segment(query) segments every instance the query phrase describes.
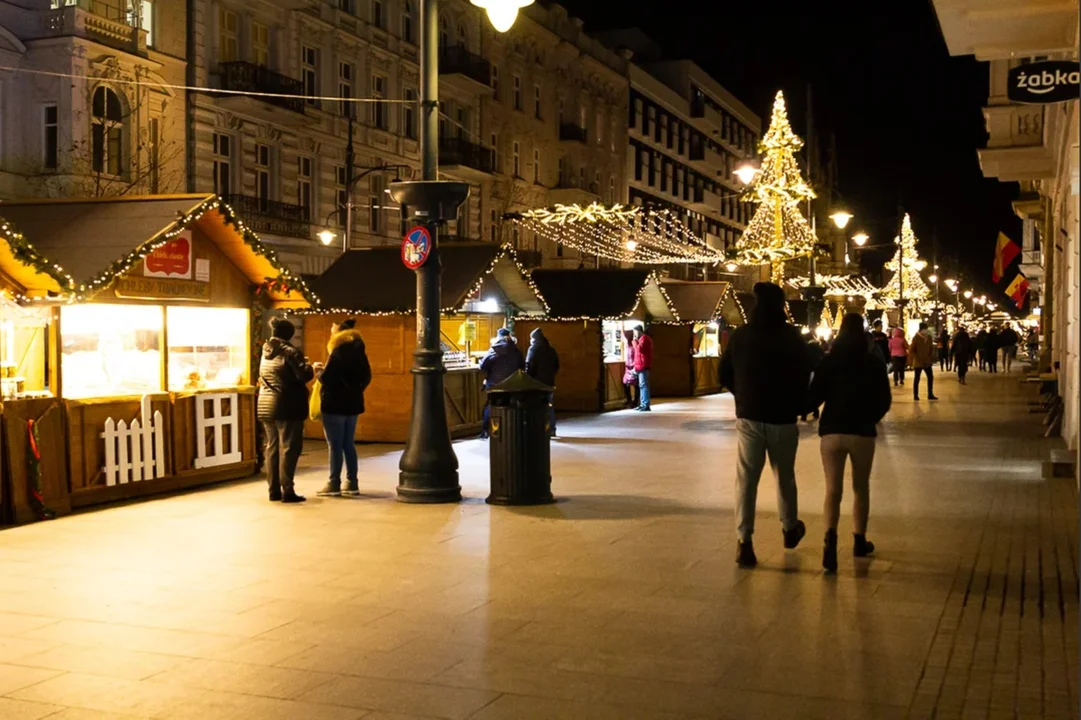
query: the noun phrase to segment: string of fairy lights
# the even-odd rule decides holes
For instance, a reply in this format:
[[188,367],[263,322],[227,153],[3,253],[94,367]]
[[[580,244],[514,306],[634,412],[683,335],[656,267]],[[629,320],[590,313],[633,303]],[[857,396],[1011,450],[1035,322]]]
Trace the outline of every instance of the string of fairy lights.
[[557,204],[552,208],[537,208],[507,215],[514,223],[544,239],[587,254],[619,262],[653,265],[670,264],[720,264],[724,259],[724,253],[704,243],[670,210],[618,205],[606,206],[595,202],[585,206],[574,204]]

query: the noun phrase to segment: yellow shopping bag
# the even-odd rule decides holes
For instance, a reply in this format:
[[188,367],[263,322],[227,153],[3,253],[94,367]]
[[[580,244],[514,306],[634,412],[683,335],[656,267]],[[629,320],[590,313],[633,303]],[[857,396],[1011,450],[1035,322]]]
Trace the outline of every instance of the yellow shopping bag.
[[313,384],[311,394],[309,400],[309,418],[313,421],[317,421],[321,420],[321,383],[317,378]]

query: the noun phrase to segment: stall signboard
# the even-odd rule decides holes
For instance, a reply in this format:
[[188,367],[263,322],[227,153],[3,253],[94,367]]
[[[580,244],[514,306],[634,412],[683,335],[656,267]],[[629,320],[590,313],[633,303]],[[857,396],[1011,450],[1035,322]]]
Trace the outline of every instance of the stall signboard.
[[187,280],[176,280],[154,277],[147,278],[131,277],[117,278],[114,287],[116,298],[136,300],[185,300],[203,302],[210,302],[209,283]]
[[1014,102],[1032,104],[1047,104],[1078,99],[1081,82],[1081,65],[1076,61],[1042,61],[1019,66],[1009,70],[1007,92],[1008,99]]
[[412,271],[421,267],[429,257],[432,246],[432,238],[427,228],[423,226],[415,226],[409,230],[403,240],[401,253],[403,264]]
[[192,239],[190,231],[184,231],[156,249],[144,258],[144,276],[148,278],[164,278],[186,280],[190,280],[192,276]]

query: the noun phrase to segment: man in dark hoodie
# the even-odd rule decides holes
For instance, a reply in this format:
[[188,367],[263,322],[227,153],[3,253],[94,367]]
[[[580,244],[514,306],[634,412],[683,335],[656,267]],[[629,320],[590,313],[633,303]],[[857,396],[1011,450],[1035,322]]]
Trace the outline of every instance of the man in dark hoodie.
[[274,318],[271,322],[272,337],[264,344],[259,371],[258,419],[263,423],[265,438],[265,466],[268,482],[270,500],[291,503],[303,502],[305,498],[294,492],[294,475],[302,448],[304,423],[309,414],[307,383],[313,379],[314,371],[301,352],[289,342],[295,333],[293,323],[281,318]]
[[[485,374],[485,388],[489,389],[509,378],[517,371],[525,369],[525,360],[513,337],[507,328],[500,328],[497,332],[497,336],[492,342],[490,349],[481,361],[480,368]],[[483,423],[482,438],[487,438],[488,434],[490,410],[486,402],[483,415]]]
[[[330,477],[328,482],[316,495],[324,496],[359,495],[358,476],[358,460],[355,444],[355,435],[358,418],[365,411],[364,392],[372,380],[372,374],[363,338],[355,328],[356,320],[349,318],[332,327],[332,333],[327,345],[328,359],[325,366],[316,365],[316,371],[321,383],[321,410],[324,432],[328,445],[330,465]],[[343,460],[346,471],[346,485],[343,491],[341,483]]]
[[735,396],[738,448],[735,517],[738,535],[737,563],[746,568],[757,564],[752,542],[758,484],[768,456],[778,482],[778,502],[785,549],[794,549],[806,533],[806,526],[798,517],[798,501],[794,467],[799,437],[797,418],[807,409],[809,397],[810,362],[807,345],[796,328],[786,323],[784,291],[777,284],[760,282],[754,286],[756,304],[749,324],[736,330],[720,363],[720,383]]
[[[538,327],[531,332],[531,343],[526,356],[526,373],[533,378],[550,387],[555,387],[556,377],[560,367],[558,354],[543,333],[542,329]],[[554,408],[554,392],[550,392],[548,398],[550,415],[549,436],[556,436],[556,420]]]

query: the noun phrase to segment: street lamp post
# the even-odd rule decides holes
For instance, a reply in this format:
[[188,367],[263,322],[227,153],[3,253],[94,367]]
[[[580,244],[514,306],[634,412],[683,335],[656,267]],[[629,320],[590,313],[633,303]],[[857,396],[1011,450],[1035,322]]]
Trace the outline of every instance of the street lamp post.
[[[420,136],[422,180],[391,183],[390,192],[393,200],[408,208],[411,223],[427,230],[431,242],[425,257],[416,268],[416,348],[414,352],[412,413],[407,441],[399,463],[398,499],[403,502],[416,503],[458,502],[462,497],[458,477],[458,462],[452,446],[445,410],[443,353],[440,346],[441,270],[438,239],[440,228],[449,220],[457,217],[457,210],[470,194],[468,183],[438,181],[438,94],[439,0],[421,0]],[[519,9],[533,0],[473,0],[473,4],[485,8],[495,28],[502,32],[510,28]]]
[[[412,168],[406,165],[398,164],[384,164],[369,167],[359,168],[364,171],[350,180],[346,186],[346,203],[344,207],[346,211],[346,218],[343,230],[343,236],[342,251],[345,252],[349,249],[351,237],[352,214],[353,206],[352,198],[355,187],[358,182],[372,173],[377,171],[404,170],[411,173]],[[324,222],[324,229],[320,231],[318,235],[323,245],[329,246],[337,235],[329,228],[329,218],[343,208],[339,207],[332,211]],[[394,182],[399,182],[399,178],[395,178]]]

